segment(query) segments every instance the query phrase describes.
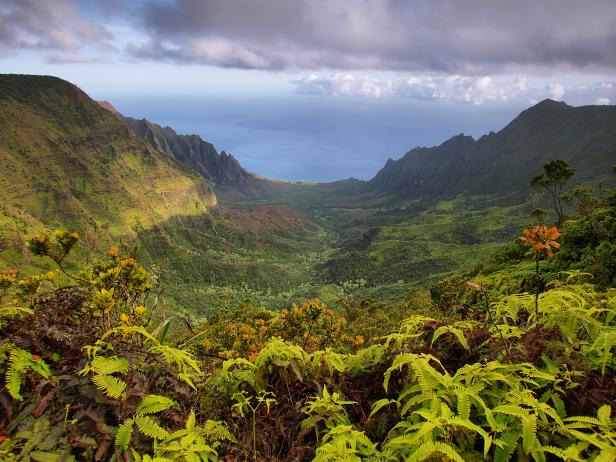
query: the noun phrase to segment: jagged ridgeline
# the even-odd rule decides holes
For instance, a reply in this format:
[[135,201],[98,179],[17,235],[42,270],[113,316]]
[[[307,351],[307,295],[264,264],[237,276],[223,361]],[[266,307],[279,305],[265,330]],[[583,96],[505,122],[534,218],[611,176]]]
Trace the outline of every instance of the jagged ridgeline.
[[559,158],[570,163],[576,170],[576,182],[595,181],[601,178],[611,179],[611,166],[616,160],[616,106],[591,106],[573,107],[561,102],[545,100],[524,111],[503,129],[496,133],[492,132],[477,139],[460,134],[435,147],[417,147],[398,160],[389,160],[381,171],[365,185],[365,189],[398,195],[406,198],[453,197],[457,195],[517,193],[523,195],[528,194],[528,182],[546,161]]
[[18,242],[24,234],[31,234],[46,228],[64,227],[81,231],[104,226],[115,236],[134,236],[138,230],[177,216],[203,215],[217,200],[210,184],[202,177],[182,164],[159,152],[130,131],[122,121],[100,106],[77,87],[59,78],[43,76],[0,75],[0,221],[1,237]]

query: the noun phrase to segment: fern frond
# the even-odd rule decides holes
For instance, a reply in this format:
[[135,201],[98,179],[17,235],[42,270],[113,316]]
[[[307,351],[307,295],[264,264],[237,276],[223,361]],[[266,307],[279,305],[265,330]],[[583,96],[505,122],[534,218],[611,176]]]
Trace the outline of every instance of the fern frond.
[[432,340],[431,345],[432,346],[438,338],[444,334],[448,333],[454,335],[460,344],[468,351],[470,351],[470,348],[462,330],[453,326],[447,325],[443,325],[445,326],[441,326],[434,332]]
[[21,388],[23,384],[24,380],[23,374],[14,368],[9,367],[5,375],[5,381],[6,387],[10,394],[13,399],[21,401],[23,397],[20,392]]
[[134,420],[140,432],[149,437],[155,439],[161,440],[166,438],[170,435],[165,429],[160,426],[149,416],[137,415]]
[[396,404],[397,407],[401,404],[396,400],[384,399],[380,399],[373,404],[371,412],[368,418],[370,418],[377,413],[383,408],[388,406],[391,404]]
[[115,399],[122,398],[126,387],[126,383],[120,379],[116,377],[109,375],[95,375],[92,379],[93,382],[99,390],[103,391],[108,397]]
[[115,373],[124,374],[128,372],[129,368],[129,364],[127,360],[123,358],[117,356],[109,357],[96,356],[92,361],[90,365],[91,370],[96,374],[101,375],[111,375]]
[[175,405],[174,401],[166,397],[157,395],[148,395],[143,397],[143,398],[136,410],[136,415],[147,415],[157,413],[170,408]]
[[127,450],[130,443],[131,438],[133,430],[133,419],[128,418],[119,427],[116,433],[115,441],[115,445],[121,450]]
[[534,414],[529,414],[524,418],[522,420],[522,434],[523,448],[526,454],[530,453],[533,449],[539,445],[537,437],[537,416]]
[[469,395],[465,391],[461,390],[456,390],[457,404],[457,411],[459,416],[464,419],[469,419],[470,417],[471,405]]
[[10,354],[8,368],[5,375],[5,384],[12,398],[20,401],[24,399],[21,394],[21,388],[25,380],[25,374],[29,369],[45,378],[51,377],[51,370],[44,360],[39,358],[35,360],[33,355],[27,351],[17,347],[13,346],[10,349]]
[[[221,422],[211,420],[207,420],[202,427],[202,433],[205,438],[209,441],[218,441],[227,440],[232,442],[236,442],[237,440]],[[194,412],[190,414],[194,417]],[[188,420],[187,422],[187,430],[188,428]]]
[[501,445],[496,447],[494,455],[494,462],[508,462],[518,446],[518,442],[520,435],[520,431],[508,431],[501,435],[500,439]]
[[428,459],[432,456],[438,453],[443,454],[451,460],[458,462],[464,462],[464,460],[451,445],[443,442],[436,442],[430,441],[422,444],[419,449],[412,454],[411,459],[415,461],[420,462]]

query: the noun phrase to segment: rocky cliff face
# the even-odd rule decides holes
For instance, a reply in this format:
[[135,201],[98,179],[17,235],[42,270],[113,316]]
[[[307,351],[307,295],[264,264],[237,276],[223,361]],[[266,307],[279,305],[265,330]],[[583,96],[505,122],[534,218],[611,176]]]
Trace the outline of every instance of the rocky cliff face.
[[171,127],[163,127],[144,119],[139,120],[125,116],[124,120],[130,129],[156,149],[189,166],[216,186],[225,187],[241,190],[260,189],[262,186],[258,178],[246,171],[232,155],[225,152],[218,153],[213,145],[203,140],[197,135],[179,135]]

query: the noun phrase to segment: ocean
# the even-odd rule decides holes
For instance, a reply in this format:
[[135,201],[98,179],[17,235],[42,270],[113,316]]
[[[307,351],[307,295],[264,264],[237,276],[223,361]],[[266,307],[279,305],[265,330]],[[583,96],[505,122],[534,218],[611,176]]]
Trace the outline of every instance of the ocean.
[[417,101],[399,98],[322,97],[294,95],[282,96],[171,96],[149,95],[129,96],[123,95],[107,99],[123,114],[137,118],[145,118],[156,123],[169,126],[182,135],[196,133],[219,149],[232,153],[247,170],[272,179],[328,182],[348,178],[368,179],[375,175],[388,158],[398,159],[415,146],[434,146],[461,132],[476,138],[492,130],[500,130],[524,108],[505,105],[486,105],[480,106]]

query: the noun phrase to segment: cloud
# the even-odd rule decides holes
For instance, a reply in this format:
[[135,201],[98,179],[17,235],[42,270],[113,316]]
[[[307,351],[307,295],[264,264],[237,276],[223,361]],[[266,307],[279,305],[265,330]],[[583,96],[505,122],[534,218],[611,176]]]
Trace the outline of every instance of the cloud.
[[521,70],[544,70],[558,67],[588,71],[616,68],[616,2],[486,2],[477,0],[466,2],[403,2],[391,0],[297,0],[293,2],[199,2],[188,0],[171,2],[147,1],[141,4],[141,10],[128,15],[145,36],[143,40],[128,47],[128,52],[139,59],[168,61],[186,64],[210,64],[218,66],[277,70],[286,69],[390,70],[475,75],[515,72]]
[[527,78],[503,79],[496,79],[489,76],[475,77],[455,75],[445,77],[412,77],[403,82],[398,88],[398,95],[432,101],[442,100],[469,103],[478,105],[488,101],[508,101],[527,92]]
[[20,49],[50,50],[59,51],[73,51],[78,50],[92,43],[107,43],[111,38],[110,34],[104,27],[89,20],[76,9],[76,1],[66,0],[47,1],[33,0],[3,0],[0,4],[0,55],[9,55]]
[[596,104],[599,105],[608,105],[610,104],[610,100],[609,98],[601,97],[596,99]]
[[290,82],[295,85],[295,93],[309,95],[346,96],[390,97],[398,97],[429,101],[448,101],[477,104],[493,101],[508,101],[527,92],[527,78],[504,79],[487,76],[477,77],[453,75],[448,77],[417,75],[394,81],[390,79],[381,80],[363,76],[357,77],[350,73],[335,73],[327,76],[312,74],[295,79]]
[[45,62],[49,64],[80,64],[103,63],[108,63],[112,62],[111,57],[105,56],[90,56],[82,54],[76,53],[54,53],[46,56]]
[[565,88],[562,84],[556,83],[550,83],[546,88],[548,91],[551,98],[551,99],[559,101],[562,100],[565,93]]
[[393,96],[394,90],[391,80],[383,81],[365,76],[357,77],[349,73],[335,73],[328,76],[320,76],[312,74],[290,81],[296,86],[295,90],[297,94],[310,95],[335,96],[367,96],[372,97]]

